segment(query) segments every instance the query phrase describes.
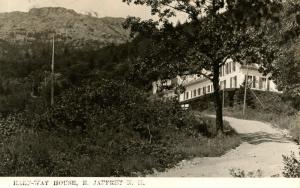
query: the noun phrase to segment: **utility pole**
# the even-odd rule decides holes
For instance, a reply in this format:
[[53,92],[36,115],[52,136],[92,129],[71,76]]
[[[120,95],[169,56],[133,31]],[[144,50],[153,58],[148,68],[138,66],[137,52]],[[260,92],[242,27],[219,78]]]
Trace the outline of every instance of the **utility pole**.
[[222,97],[222,108],[224,111],[225,101],[225,82],[224,80],[222,86],[223,84],[223,91],[222,94],[223,92]]
[[244,97],[243,112],[243,116],[245,119],[245,115],[246,103],[246,97],[247,93],[248,79],[248,64],[246,64],[247,69],[246,74],[245,84],[244,88],[245,86],[244,93]]
[[54,60],[55,46],[54,42],[55,42],[54,34],[53,33],[52,45],[53,43],[52,48],[52,57],[51,72],[51,106],[55,105],[54,104]]

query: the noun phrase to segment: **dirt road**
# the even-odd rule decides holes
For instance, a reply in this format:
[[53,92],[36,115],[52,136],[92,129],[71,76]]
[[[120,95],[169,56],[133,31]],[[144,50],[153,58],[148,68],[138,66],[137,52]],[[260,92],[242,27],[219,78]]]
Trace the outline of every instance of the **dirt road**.
[[271,126],[271,125],[257,121],[244,120],[228,117],[223,118],[228,121],[233,128],[242,136],[243,143],[238,147],[228,152],[224,155],[220,157],[213,157],[195,158],[191,160],[182,160],[177,166],[166,171],[156,173],[151,176],[166,177],[231,177],[229,170],[234,168],[237,169],[245,170],[245,172],[261,170],[262,172],[262,177],[269,177],[273,175],[281,175],[283,165],[282,160],[282,155],[289,155],[292,150],[297,154],[298,149],[297,145],[286,138],[284,132]]

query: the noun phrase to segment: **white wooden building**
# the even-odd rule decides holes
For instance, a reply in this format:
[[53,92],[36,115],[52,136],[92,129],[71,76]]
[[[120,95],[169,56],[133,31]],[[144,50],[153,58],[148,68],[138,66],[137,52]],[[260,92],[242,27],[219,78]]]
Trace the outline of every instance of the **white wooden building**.
[[[243,84],[247,74],[248,76],[248,85],[254,90],[278,92],[277,87],[273,81],[269,79],[271,75],[264,75],[258,71],[259,66],[254,64],[246,66],[232,61],[233,60],[228,60],[225,65],[220,68],[220,89],[230,90],[240,88]],[[189,75],[184,78],[178,76],[176,79],[166,81],[164,84],[159,81],[153,83],[153,94],[157,93],[158,89],[160,85],[166,85],[171,87],[173,85],[183,85],[185,88],[185,93],[180,94],[179,101],[182,102],[191,100],[214,92],[213,84],[210,80],[202,76],[193,75]],[[162,92],[165,97],[171,97],[176,95],[173,89],[166,89]]]

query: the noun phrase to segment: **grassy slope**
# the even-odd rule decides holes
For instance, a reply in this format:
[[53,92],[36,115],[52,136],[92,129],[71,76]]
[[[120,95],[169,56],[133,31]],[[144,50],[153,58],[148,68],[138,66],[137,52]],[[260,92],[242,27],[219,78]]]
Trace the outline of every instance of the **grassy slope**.
[[[195,157],[215,157],[220,156],[227,152],[229,150],[235,148],[240,145],[241,141],[239,135],[230,127],[229,123],[225,121],[224,124],[226,134],[225,132],[223,135],[219,135],[211,137],[205,137],[200,135],[197,137],[192,137],[182,138],[174,148],[175,151],[182,153],[188,158]],[[197,116],[199,121],[204,121],[204,123],[210,125],[210,129],[209,132],[213,132],[214,127],[215,123],[215,119],[210,117],[204,117],[195,112],[196,117]]]
[[[156,155],[158,158],[153,157],[153,155],[144,156],[143,154],[134,156],[129,158],[124,161],[124,167],[131,169],[137,169],[137,172],[133,172],[132,175],[135,176],[135,175],[142,176],[146,174],[150,174],[154,172],[153,170],[163,171],[167,168],[171,168],[179,162],[184,159],[190,159],[194,157],[216,157],[220,156],[224,154],[231,149],[233,149],[239,146],[241,142],[240,138],[229,125],[229,123],[225,121],[225,129],[228,129],[227,134],[220,135],[208,137],[200,134],[194,135],[190,135],[182,134],[182,132],[172,133],[169,139],[170,139],[169,144],[165,145],[165,153],[161,153],[160,155]],[[210,130],[213,126],[215,121],[214,118],[206,117],[198,117],[198,120],[202,123],[210,126]],[[161,166],[160,161],[165,161],[168,157],[168,161]],[[170,153],[173,156],[169,156]]]
[[[243,103],[243,91],[237,90],[233,98],[233,107],[229,107],[229,102],[228,93],[225,94],[225,106],[223,114],[225,116],[230,116],[242,119],[256,120],[270,123],[274,126],[279,128],[288,130],[291,135],[295,141],[300,142],[300,114],[297,110],[297,108],[292,104],[296,102],[292,100],[287,100],[284,95],[278,93],[268,92],[254,91],[255,93],[263,104],[263,108],[257,99],[252,95],[248,95],[249,97],[247,101],[248,106],[246,110],[246,117],[243,116],[243,111],[242,107]],[[214,109],[209,105],[212,101],[212,97],[208,96],[207,97],[193,102],[192,105],[193,109],[201,111],[208,114],[215,114]]]

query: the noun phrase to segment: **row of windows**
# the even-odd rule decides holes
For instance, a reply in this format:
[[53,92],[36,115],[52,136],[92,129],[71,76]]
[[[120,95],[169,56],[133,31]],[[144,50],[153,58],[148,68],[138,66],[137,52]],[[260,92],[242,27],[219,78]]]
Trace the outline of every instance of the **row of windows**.
[[229,88],[227,85],[227,81],[226,80],[220,81],[220,85],[221,89],[232,88],[237,88],[237,76],[233,76],[235,77],[231,77],[229,80]]
[[[270,90],[270,80],[264,77],[260,77],[249,75],[248,76],[248,80],[247,82],[249,87],[253,88]],[[195,89],[191,91],[186,91],[184,94],[184,100],[186,100],[199,96],[204,95],[208,93],[212,93],[214,90],[213,91],[213,86],[212,84],[201,88]],[[237,88],[237,76],[234,76],[227,80],[220,81],[220,88],[221,90],[225,88]],[[245,81],[247,77],[245,74],[245,78],[244,82]],[[228,83],[229,80],[229,85],[227,85]]]
[[184,100],[188,100],[188,99],[203,95],[205,95],[205,94],[213,92],[213,85],[209,85],[207,86],[206,86],[202,88],[194,89],[195,90],[185,92],[184,96]]
[[229,62],[227,63],[221,67],[219,68],[220,76],[223,76],[231,73],[236,71],[236,62]]
[[[204,95],[208,93],[212,93],[214,91],[212,83],[211,85],[206,86],[202,88],[195,89],[191,91],[186,91],[184,95],[184,100],[186,100],[199,96]],[[229,88],[237,88],[237,76],[235,76],[230,78],[230,83]],[[226,84],[226,80],[224,80],[220,82],[221,89],[226,88],[228,88]]]
[[[265,89],[270,90],[270,80],[264,77],[258,77],[250,75],[248,75],[248,81],[247,79],[248,86],[252,88]],[[247,77],[245,74],[245,81]]]

